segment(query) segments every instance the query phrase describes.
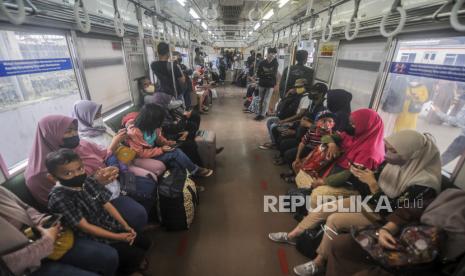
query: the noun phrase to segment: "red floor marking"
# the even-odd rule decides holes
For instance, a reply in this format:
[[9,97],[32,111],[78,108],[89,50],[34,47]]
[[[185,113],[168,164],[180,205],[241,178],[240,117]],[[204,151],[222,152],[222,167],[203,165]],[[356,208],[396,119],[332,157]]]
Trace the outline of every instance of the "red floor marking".
[[280,264],[281,271],[284,275],[288,275],[289,273],[288,264],[285,250],[283,248],[279,248],[278,251],[278,256]]
[[179,242],[177,249],[177,255],[180,256],[184,255],[185,252],[187,248],[188,242],[188,238],[187,234],[183,236]]
[[258,155],[259,154],[255,155],[255,160],[258,161],[260,160],[260,156]]
[[262,189],[263,190],[267,190],[268,186],[268,183],[264,180],[262,180],[260,184]]

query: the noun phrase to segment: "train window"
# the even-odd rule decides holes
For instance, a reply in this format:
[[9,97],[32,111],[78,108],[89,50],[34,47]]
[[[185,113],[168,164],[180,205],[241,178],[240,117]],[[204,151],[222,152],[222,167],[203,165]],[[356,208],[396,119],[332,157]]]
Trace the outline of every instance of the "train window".
[[84,66],[84,72],[90,99],[96,102],[103,104],[103,112],[108,111],[131,101],[131,96],[129,87],[128,74],[124,59],[122,40],[103,39],[86,37],[78,37],[77,41],[79,54]]
[[0,119],[3,131],[0,132],[0,153],[6,165],[10,169],[21,163],[26,159],[33,141],[36,125],[39,119],[48,114],[64,114],[69,115],[73,104],[80,96],[65,34],[49,34],[43,33],[7,30],[0,30]]
[[[427,132],[433,135],[442,154],[443,169],[451,174],[464,150],[465,132],[465,77],[463,65],[458,62],[465,49],[465,37],[450,37],[448,38],[421,40],[399,40],[390,70],[384,89],[379,110],[385,124],[386,135],[405,129],[415,129],[421,132]],[[430,54],[433,50],[436,57],[432,60],[430,55],[428,61],[424,59],[416,61],[409,58],[405,63],[405,55],[424,57],[426,52]]]
[[386,54],[386,40],[380,40],[378,41],[341,43],[338,50],[338,58],[331,86],[332,89],[344,89],[353,93],[352,108],[355,109],[368,107],[378,78],[380,65]]

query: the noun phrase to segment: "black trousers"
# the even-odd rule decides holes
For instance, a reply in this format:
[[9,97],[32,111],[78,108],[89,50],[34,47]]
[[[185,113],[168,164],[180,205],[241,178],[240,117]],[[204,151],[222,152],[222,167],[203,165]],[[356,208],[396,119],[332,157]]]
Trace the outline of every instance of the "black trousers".
[[152,243],[149,237],[139,232],[132,246],[125,242],[120,242],[109,244],[118,251],[119,260],[119,264],[118,271],[120,275],[129,275],[135,272],[139,269],[141,263],[144,259],[146,254]]

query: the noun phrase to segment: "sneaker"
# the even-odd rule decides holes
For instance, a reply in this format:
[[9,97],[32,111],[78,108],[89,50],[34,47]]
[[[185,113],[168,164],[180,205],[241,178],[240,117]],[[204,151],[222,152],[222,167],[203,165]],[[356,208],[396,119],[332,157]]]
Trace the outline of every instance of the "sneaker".
[[204,168],[200,168],[197,173],[198,176],[204,177],[208,177],[212,175],[213,174],[213,170]]
[[219,147],[221,148],[217,148],[216,151],[216,155],[220,154],[224,149],[224,147]]
[[286,232],[278,232],[274,233],[270,233],[268,237],[273,241],[281,243],[287,243],[291,245],[296,245],[296,243],[295,239],[289,239],[288,237],[288,233]]
[[257,121],[263,121],[261,120],[265,119],[265,117],[261,115],[258,115],[253,119]]
[[274,148],[274,144],[270,143],[265,143],[259,146],[260,149],[266,150]]
[[320,274],[324,272],[324,268],[320,267],[319,267],[312,261],[294,267],[294,272],[296,275],[303,276],[311,276]]

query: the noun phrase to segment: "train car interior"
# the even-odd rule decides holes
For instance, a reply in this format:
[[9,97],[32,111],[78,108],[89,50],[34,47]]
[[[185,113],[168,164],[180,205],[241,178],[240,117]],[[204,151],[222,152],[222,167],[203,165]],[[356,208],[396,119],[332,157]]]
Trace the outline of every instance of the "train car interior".
[[278,276],[284,275],[371,276],[465,276],[465,0],[0,0],[0,276],[104,275],[159,276]]

